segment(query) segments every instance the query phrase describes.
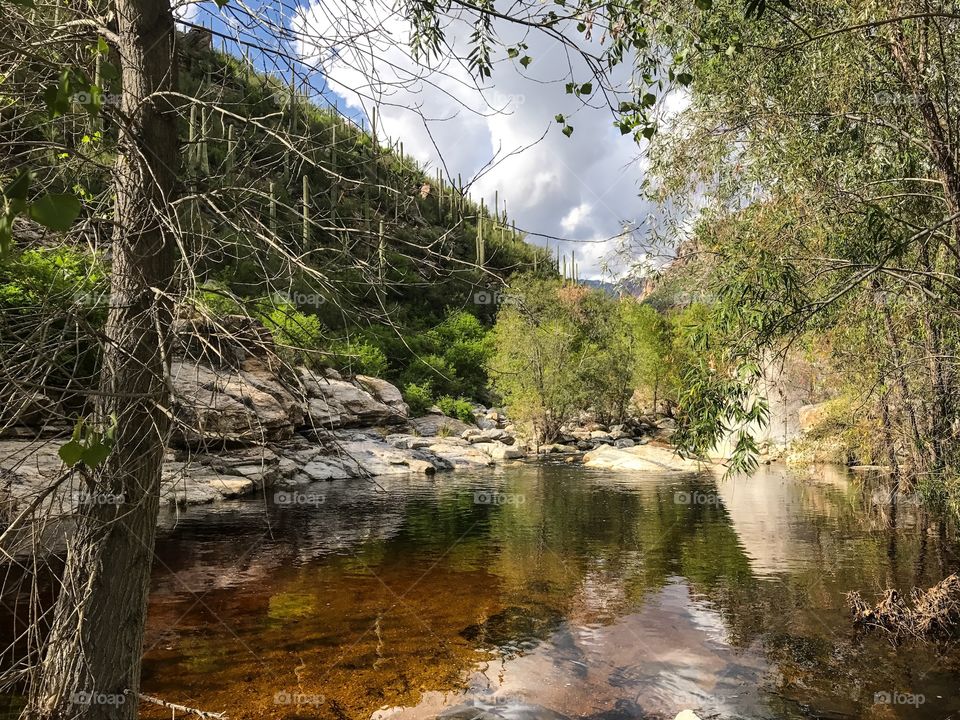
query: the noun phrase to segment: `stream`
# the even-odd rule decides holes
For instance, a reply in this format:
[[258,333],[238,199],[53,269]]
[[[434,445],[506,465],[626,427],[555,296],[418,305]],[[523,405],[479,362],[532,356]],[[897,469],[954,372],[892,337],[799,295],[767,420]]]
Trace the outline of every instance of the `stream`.
[[[564,465],[515,465],[481,473],[326,483],[301,492],[165,514],[158,541],[143,678],[144,692],[193,707],[224,712],[231,718],[593,718],[672,718],[680,709],[693,709],[703,718],[947,718],[960,711],[960,654],[956,647],[914,644],[895,647],[886,637],[862,634],[852,627],[843,595],[853,589],[872,599],[887,587],[929,586],[957,567],[958,546],[910,507],[900,507],[895,523],[870,501],[870,485],[852,479],[844,469],[822,468],[798,476],[772,465],[747,478],[617,474]],[[167,718],[171,711],[144,704],[143,717]]]

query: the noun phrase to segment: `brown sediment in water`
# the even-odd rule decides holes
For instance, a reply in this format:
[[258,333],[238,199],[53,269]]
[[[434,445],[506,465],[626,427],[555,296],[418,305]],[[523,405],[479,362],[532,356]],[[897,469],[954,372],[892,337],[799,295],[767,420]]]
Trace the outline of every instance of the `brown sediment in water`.
[[[491,657],[462,635],[465,626],[500,612],[497,579],[482,570],[452,573],[441,567],[425,570],[418,578],[390,567],[378,567],[375,575],[323,571],[314,567],[292,577],[266,579],[253,588],[213,591],[200,598],[152,597],[142,690],[172,702],[226,714],[234,720],[249,718],[365,718],[382,706],[416,705],[425,691],[461,689],[468,669]],[[140,714],[147,718],[169,718],[169,710],[144,704]],[[211,634],[221,640],[211,644]]]

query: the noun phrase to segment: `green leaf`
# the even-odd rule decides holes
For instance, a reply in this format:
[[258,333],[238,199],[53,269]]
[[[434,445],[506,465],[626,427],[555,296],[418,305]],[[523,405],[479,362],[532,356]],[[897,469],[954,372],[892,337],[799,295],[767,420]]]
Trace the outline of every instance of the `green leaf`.
[[507,49],[507,53],[508,57],[512,59],[518,57],[519,53],[519,52],[518,48],[511,47]]
[[567,82],[565,86],[565,90],[567,94],[573,94],[576,88],[576,87],[575,83],[571,82]]
[[0,215],[0,260],[9,253],[13,238],[12,234],[13,216],[9,214]]
[[644,107],[652,107],[656,102],[656,96],[650,92],[644,94],[641,101]]
[[561,124],[565,123],[565,119],[563,115],[558,113],[555,117],[555,121],[560,124]]
[[592,83],[588,82],[580,85],[580,93],[589,95],[592,91]]
[[103,463],[109,455],[112,446],[99,441],[93,441],[90,446],[83,450],[82,455],[82,460],[90,469],[94,469]]
[[532,58],[529,55],[522,57],[519,62],[524,68],[528,67],[531,62],[532,62]]
[[573,134],[574,130],[575,129],[571,126],[567,125],[562,128],[562,132],[565,136],[569,137]]
[[14,180],[9,183],[2,193],[5,198],[9,201],[15,199],[26,200],[29,188],[32,178],[32,174],[29,170],[25,172],[20,172]]
[[218,8],[218,9],[222,9],[227,5],[229,0],[214,0]]
[[83,459],[85,448],[76,440],[72,440],[59,448],[58,455],[67,467],[73,467]]
[[656,132],[656,127],[651,125],[646,127],[642,131],[642,135],[648,140],[652,138]]
[[711,9],[713,4],[712,0],[695,0],[695,5],[698,9],[702,10],[707,11]]
[[81,201],[73,195],[65,194],[48,193],[32,204],[29,212],[32,219],[50,229],[56,231],[65,231],[69,229],[81,211]]
[[120,72],[116,66],[109,62],[102,61],[100,68],[100,76],[102,80],[109,81],[117,80],[120,76]]
[[684,86],[689,86],[693,80],[693,76],[689,73],[683,72],[676,75],[676,81],[680,84]]

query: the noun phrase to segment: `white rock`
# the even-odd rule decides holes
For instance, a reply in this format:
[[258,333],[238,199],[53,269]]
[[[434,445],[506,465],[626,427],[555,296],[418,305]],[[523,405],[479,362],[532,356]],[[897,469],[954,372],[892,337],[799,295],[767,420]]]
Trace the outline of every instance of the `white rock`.
[[650,445],[638,446],[620,449],[604,445],[586,454],[583,459],[584,465],[588,467],[616,470],[635,471],[655,473],[668,472],[697,472],[708,467],[697,461],[682,458],[671,449]]
[[488,455],[495,460],[508,460],[521,458],[524,454],[521,450],[504,444],[499,442],[483,443],[474,445],[474,447]]

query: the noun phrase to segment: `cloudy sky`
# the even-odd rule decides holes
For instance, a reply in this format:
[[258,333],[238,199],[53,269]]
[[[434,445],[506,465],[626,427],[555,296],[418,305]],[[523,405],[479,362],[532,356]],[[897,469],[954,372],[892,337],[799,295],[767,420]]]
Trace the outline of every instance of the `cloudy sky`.
[[[462,60],[469,50],[469,22],[452,20],[445,26],[448,56],[432,62],[429,69],[414,61],[408,49],[409,25],[393,3],[380,1],[324,0],[301,7],[291,24],[304,40],[298,49],[311,65],[321,65],[328,87],[352,110],[369,117],[375,104],[378,108],[379,126],[388,137],[403,140],[405,152],[435,170],[439,165],[454,177],[461,172],[465,182],[475,178],[471,195],[492,205],[495,191],[519,228],[566,241],[534,236],[530,240],[568,253],[574,248],[584,278],[600,278],[603,259],[618,245],[624,226],[642,221],[651,209],[637,197],[644,167],[631,136],[621,136],[606,105],[593,107],[566,93],[564,87],[571,78],[581,83],[591,80],[583,62],[550,37],[495,21],[494,29],[502,42],[525,42],[532,61],[526,69],[500,51],[495,54],[493,77],[480,88]],[[554,117],[562,113],[575,130],[568,139]],[[623,259],[612,262],[614,271],[624,268]]]

